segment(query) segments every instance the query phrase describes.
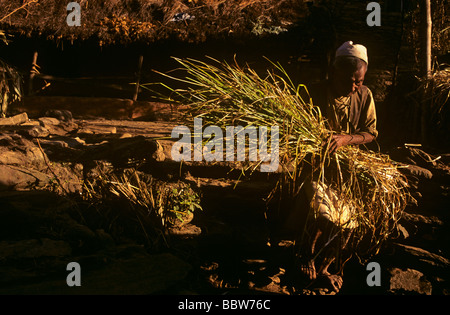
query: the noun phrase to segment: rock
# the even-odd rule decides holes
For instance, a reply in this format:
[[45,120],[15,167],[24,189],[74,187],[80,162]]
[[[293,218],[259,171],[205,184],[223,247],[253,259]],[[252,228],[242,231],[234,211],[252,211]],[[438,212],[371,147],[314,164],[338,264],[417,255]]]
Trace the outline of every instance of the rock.
[[14,165],[21,166],[33,166],[39,169],[46,167],[45,161],[47,157],[40,149],[36,144],[29,140],[19,135],[15,134],[5,134],[0,136],[0,164]]
[[[61,188],[71,192],[77,192],[81,191],[80,174],[74,171],[66,161],[62,164],[55,161],[51,161],[47,155],[43,150],[45,149],[50,154],[51,148],[54,147],[56,152],[63,152],[63,149],[69,150],[69,143],[73,146],[82,146],[84,142],[75,139],[67,142],[63,141],[42,139],[42,146],[36,140],[36,143],[17,134],[4,134],[0,136],[0,189],[15,189],[42,188],[49,184],[54,185],[48,188]],[[32,126],[32,128],[44,128],[41,126]],[[68,152],[67,157],[70,153],[73,157],[73,152]],[[33,134],[36,136],[45,136],[43,135]]]
[[388,272],[390,272],[390,281],[389,292],[396,294],[403,294],[407,293],[411,294],[432,295],[432,285],[421,272],[413,269],[409,269],[403,270],[398,268],[394,268]]
[[62,238],[73,244],[78,247],[83,248],[87,248],[88,251],[92,249],[97,247],[97,234],[85,225],[79,223],[74,220],[67,215],[61,215],[55,219],[53,225],[61,230],[60,234]]
[[50,179],[47,175],[35,170],[18,166],[0,165],[0,190],[10,189],[14,189],[18,190],[23,189],[27,189],[39,187],[44,187],[50,183]]
[[44,239],[48,238],[55,239],[66,242],[74,250],[78,253],[91,253],[102,248],[109,247],[113,241],[107,233],[99,230],[95,232],[86,225],[79,222],[72,217],[70,213],[76,210],[75,206],[71,200],[54,193],[46,191],[17,192],[3,192],[0,196],[0,221],[0,238],[13,240],[24,238],[40,238]]
[[39,126],[40,124],[40,122],[36,120],[29,120],[29,121],[22,124],[21,125],[22,127],[33,126]]
[[22,113],[11,117],[5,118],[0,118],[0,125],[19,125],[23,123],[28,122],[28,117],[27,113]]
[[62,122],[55,118],[47,117],[43,117],[39,118],[40,125],[48,130],[51,135],[65,136],[79,128],[78,124],[71,122]]
[[67,110],[62,110],[50,109],[45,112],[45,116],[55,118],[59,120],[60,121],[66,122],[70,122],[73,120],[73,116],[71,111]]
[[36,239],[13,241],[0,241],[0,260],[8,259],[29,258],[54,257],[59,257],[71,255],[72,251],[70,245],[66,242],[59,240],[53,240],[46,238],[39,239],[41,240]]
[[74,137],[76,138],[72,138],[66,139],[67,144],[68,142],[69,147],[76,148],[87,145],[86,144],[86,142],[82,139],[78,138],[80,137]]
[[[0,285],[0,294],[65,294],[96,295],[102,294],[111,295],[141,295],[156,294],[169,291],[186,278],[192,268],[188,263],[173,255],[167,254],[144,255],[127,259],[114,260],[109,263],[103,264],[100,269],[80,262],[81,270],[81,286],[75,287],[69,287],[66,282],[67,274],[60,274],[56,277],[30,280],[23,284],[17,284],[13,283],[6,287]],[[76,261],[76,256],[73,260],[67,260],[67,264],[71,261]]]
[[110,162],[116,166],[123,166],[135,161],[162,161],[165,157],[162,147],[157,141],[149,139],[143,136],[136,136],[138,137],[115,139],[108,142],[88,148],[82,156],[81,159],[86,161],[101,160],[105,160]]
[[60,124],[60,120],[57,119],[52,117],[39,117],[38,120],[41,126],[45,127],[51,125],[58,125]]
[[102,248],[110,248],[115,247],[116,244],[114,240],[111,235],[107,233],[102,229],[97,229],[95,232],[97,240]]
[[23,282],[31,281],[36,278],[37,274],[37,272],[32,270],[26,270],[13,266],[3,265],[0,269],[0,282],[4,288],[5,287],[6,287],[10,284],[17,284]]
[[63,140],[46,139],[42,139],[40,142],[42,147],[45,149],[49,148],[56,149],[60,149],[69,148],[69,143]]
[[437,237],[444,228],[444,222],[435,216],[427,216],[419,214],[414,214],[403,212],[402,217],[400,221],[402,229],[405,230],[400,232],[404,234],[405,233],[412,237],[423,236],[427,234],[435,235],[436,239],[440,237]]
[[86,142],[78,137],[74,138],[68,137],[61,137],[51,136],[53,137],[43,139],[39,139],[41,147],[52,163],[58,162],[59,161],[67,163],[72,161],[76,155],[81,154],[82,150],[86,146]]
[[89,126],[85,126],[79,129],[78,132],[80,134],[116,134],[117,130],[117,128],[113,126],[104,126],[94,125],[96,126],[91,125]]
[[125,132],[127,133],[123,133],[119,135],[120,139],[126,138],[130,138],[134,136],[133,135],[129,133]]
[[407,175],[416,176],[420,178],[428,179],[432,179],[433,175],[431,171],[425,168],[415,165],[408,165],[404,168],[400,168],[400,169],[403,173]]
[[49,136],[50,134],[49,130],[44,127],[41,125],[39,126],[33,126],[31,129],[24,131],[24,133],[33,138],[45,138]]
[[437,254],[433,253],[421,248],[403,244],[395,243],[394,246],[395,254],[404,261],[410,266],[415,266],[415,268],[419,268],[422,270],[438,274],[443,271],[449,270],[450,266],[450,261],[446,258]]
[[201,228],[195,225],[188,223],[180,226],[170,227],[169,230],[169,234],[174,235],[176,235],[184,237],[196,237],[202,234]]
[[7,190],[11,189],[20,190],[29,189],[46,188],[69,193],[78,193],[82,191],[82,186],[79,175],[71,168],[67,166],[63,166],[58,163],[52,163],[51,171],[48,169],[39,170],[24,166],[6,165],[0,164],[0,190]]
[[414,214],[406,212],[402,212],[402,219],[403,219],[411,223],[423,226],[427,225],[436,226],[443,226],[444,222],[437,217],[435,216],[426,216],[419,214]]

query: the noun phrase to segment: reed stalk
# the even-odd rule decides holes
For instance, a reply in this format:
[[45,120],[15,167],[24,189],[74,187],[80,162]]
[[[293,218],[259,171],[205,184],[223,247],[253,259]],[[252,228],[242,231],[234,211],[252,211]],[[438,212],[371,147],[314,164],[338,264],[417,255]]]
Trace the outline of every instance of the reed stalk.
[[[353,231],[353,246],[358,257],[369,257],[378,252],[383,242],[395,231],[397,223],[410,197],[407,190],[408,184],[395,163],[387,155],[354,146],[341,147],[335,154],[329,154],[328,145],[332,131],[327,129],[326,121],[319,109],[313,102],[305,85],[295,85],[280,64],[271,62],[276,71],[268,71],[265,77],[261,77],[251,68],[214,60],[207,62],[197,60],[174,58],[186,72],[185,76],[178,77],[166,74],[162,75],[186,84],[185,88],[172,88],[165,85],[170,91],[170,96],[166,98],[169,102],[188,105],[190,109],[185,117],[186,121],[191,121],[195,117],[202,117],[204,125],[213,125],[221,127],[240,125],[249,126],[279,126],[280,181],[266,200],[270,200],[275,194],[275,190],[288,189],[290,197],[294,197],[307,180],[321,182],[334,189],[338,196],[338,208],[349,207],[353,209],[352,215],[357,224]],[[254,170],[256,166],[250,163],[245,170]],[[365,246],[359,246],[362,239]],[[306,168],[310,174],[305,174]]]

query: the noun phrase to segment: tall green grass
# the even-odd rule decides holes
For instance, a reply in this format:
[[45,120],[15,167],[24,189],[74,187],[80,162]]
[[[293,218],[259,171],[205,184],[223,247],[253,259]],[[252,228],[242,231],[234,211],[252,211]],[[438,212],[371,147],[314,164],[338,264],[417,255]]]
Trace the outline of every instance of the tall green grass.
[[[295,85],[280,64],[271,62],[275,71],[268,71],[264,77],[260,76],[253,69],[212,59],[208,62],[190,59],[175,58],[185,72],[183,76],[164,75],[185,84],[185,88],[172,88],[166,85],[170,92],[166,100],[174,103],[189,105],[189,110],[185,118],[188,123],[195,117],[202,117],[204,125],[215,125],[220,127],[240,125],[249,126],[279,126],[280,181],[268,199],[275,196],[275,190],[288,189],[290,196],[294,198],[306,181],[316,181],[334,189],[338,196],[338,208],[350,206],[354,209],[353,218],[358,224],[352,231],[354,252],[360,257],[369,257],[378,252],[382,244],[396,229],[398,221],[408,201],[407,182],[393,161],[385,154],[361,149],[356,146],[341,147],[335,154],[329,154],[328,145],[332,131],[327,129],[325,119],[311,98],[305,85]],[[256,169],[254,164],[244,170]],[[305,175],[305,168],[310,173]]]

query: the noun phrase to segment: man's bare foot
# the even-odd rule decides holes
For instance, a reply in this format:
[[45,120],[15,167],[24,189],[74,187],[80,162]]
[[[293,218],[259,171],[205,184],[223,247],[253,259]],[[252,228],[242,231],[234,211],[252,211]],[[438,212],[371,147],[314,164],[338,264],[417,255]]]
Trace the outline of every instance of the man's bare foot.
[[[341,289],[343,284],[343,280],[341,276],[337,275],[333,275],[328,273],[324,274],[321,274],[319,278],[320,278],[320,285],[328,289],[337,293]],[[319,285],[319,283],[316,284]]]
[[305,261],[299,261],[299,267],[301,274],[309,280],[315,280],[317,276],[315,267],[314,262],[313,260],[309,260]]

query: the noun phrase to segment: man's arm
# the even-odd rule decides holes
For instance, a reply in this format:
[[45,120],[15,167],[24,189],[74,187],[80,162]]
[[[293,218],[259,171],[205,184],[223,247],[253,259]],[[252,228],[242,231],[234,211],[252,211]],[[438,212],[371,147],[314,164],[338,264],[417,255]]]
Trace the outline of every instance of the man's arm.
[[336,152],[340,147],[347,145],[355,145],[366,144],[372,142],[375,138],[375,136],[367,132],[362,132],[353,134],[345,135],[332,135],[329,148],[329,152],[332,153]]
[[332,135],[329,149],[330,153],[334,153],[338,149],[343,146],[348,145],[355,145],[366,144],[371,142],[377,137],[378,133],[376,126],[377,119],[376,114],[375,105],[372,93],[368,88],[367,90],[367,96],[360,118],[360,122],[358,125],[358,131],[353,134],[343,135],[345,134],[336,135]]

